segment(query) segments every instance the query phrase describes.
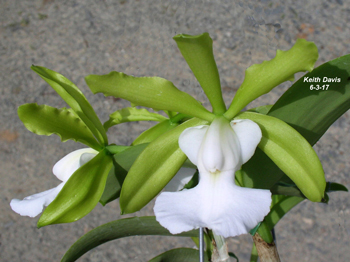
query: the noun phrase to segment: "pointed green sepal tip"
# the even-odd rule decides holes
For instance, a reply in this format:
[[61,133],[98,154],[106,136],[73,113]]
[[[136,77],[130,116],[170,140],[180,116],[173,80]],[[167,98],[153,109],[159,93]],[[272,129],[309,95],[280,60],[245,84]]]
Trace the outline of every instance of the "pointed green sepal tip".
[[213,52],[213,41],[207,32],[199,35],[194,35],[179,34],[172,38],[176,41],[178,47],[190,68],[203,89],[211,104],[212,105],[214,114],[220,115],[224,113],[226,110],[225,104],[223,100],[219,75]]
[[247,105],[252,101],[264,94],[270,92],[273,88],[282,83],[289,80],[294,80],[294,74],[298,72],[313,71],[314,65],[318,58],[318,51],[316,46],[313,42],[309,42],[304,39],[298,39],[293,47],[287,51],[277,50],[276,55],[272,60],[266,61],[260,64],[255,64],[248,68],[245,73],[245,78],[242,84],[238,90],[230,106],[225,115],[228,119],[232,119],[236,115]]

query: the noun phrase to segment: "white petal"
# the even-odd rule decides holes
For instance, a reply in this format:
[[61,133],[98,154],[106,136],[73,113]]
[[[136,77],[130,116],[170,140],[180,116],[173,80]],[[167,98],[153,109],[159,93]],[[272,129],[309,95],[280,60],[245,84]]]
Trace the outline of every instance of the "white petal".
[[200,176],[200,181],[196,188],[175,193],[165,192],[160,194],[155,203],[154,211],[158,222],[172,233],[176,234],[201,227],[205,227],[214,230],[215,234],[221,235],[224,237],[231,237],[249,232],[253,228],[270,212],[271,196],[270,191],[266,190],[242,188],[234,184],[232,171],[228,171],[215,174],[204,174]]
[[253,155],[259,142],[260,142],[262,135],[260,128],[256,123],[248,119],[243,119],[245,120],[235,120],[231,121],[231,126],[233,129],[239,141],[241,149],[241,156],[243,163],[241,164],[243,164],[249,160]]
[[46,191],[32,195],[27,197],[22,200],[16,199],[12,199],[10,203],[11,209],[22,216],[25,216],[34,217],[41,213],[44,207],[44,206],[48,206],[55,198],[62,188],[64,184],[65,183],[61,183],[60,185],[56,187]]
[[200,126],[198,126],[185,129],[181,134],[179,137],[179,146],[189,159],[194,165],[197,165],[198,157],[198,153],[202,142],[206,132],[209,127],[210,126],[204,125]]
[[67,155],[60,160],[55,164],[53,168],[53,172],[56,177],[62,181],[66,182],[70,177],[81,165],[80,160],[82,155],[86,153],[97,155],[95,154],[99,153],[95,150],[90,148],[82,148],[84,149],[79,149],[72,152]]
[[180,190],[190,181],[193,176],[195,172],[195,169],[182,167],[167,185],[165,186],[164,191],[171,192],[175,192]]
[[203,168],[208,171],[213,173],[219,171],[233,170],[237,170],[241,168],[240,145],[238,139],[230,125],[230,123],[227,119],[223,117],[219,117],[214,120],[209,127],[206,133],[201,146],[199,156],[198,165],[199,171]]

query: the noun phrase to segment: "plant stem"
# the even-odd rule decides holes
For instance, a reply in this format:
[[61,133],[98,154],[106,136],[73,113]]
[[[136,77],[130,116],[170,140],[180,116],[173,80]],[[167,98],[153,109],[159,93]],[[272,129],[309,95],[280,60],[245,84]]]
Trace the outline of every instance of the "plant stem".
[[229,261],[229,257],[228,252],[227,245],[224,238],[222,236],[216,235],[213,233],[214,238],[213,240],[213,244],[214,248],[212,254],[211,261],[214,262],[227,262]]
[[257,232],[253,237],[253,240],[257,249],[258,254],[261,262],[280,262],[280,259],[278,253],[277,248],[273,240],[271,243],[269,243],[265,242]]

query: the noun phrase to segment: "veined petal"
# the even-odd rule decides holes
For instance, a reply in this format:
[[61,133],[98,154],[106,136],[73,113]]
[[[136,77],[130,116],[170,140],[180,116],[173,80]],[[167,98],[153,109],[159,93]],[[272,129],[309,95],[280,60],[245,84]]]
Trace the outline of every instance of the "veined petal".
[[245,120],[234,120],[230,122],[231,126],[234,131],[234,132],[238,138],[240,144],[242,164],[246,163],[253,155],[256,149],[256,148],[260,141],[262,136],[262,133],[259,126],[254,122],[248,119],[243,119]]
[[193,176],[195,172],[195,169],[182,167],[172,179],[164,188],[164,191],[169,192],[175,192],[180,190],[190,181]]
[[226,171],[219,173],[212,173],[200,174],[200,180],[198,185],[192,189],[174,193],[170,192],[164,192],[157,198],[154,209],[157,221],[174,235],[182,232],[201,227],[206,227],[212,229],[217,234],[226,237],[231,237],[247,233],[259,223],[267,215],[270,210],[271,198],[271,193],[267,190],[242,188],[234,184],[233,175],[232,171]]
[[49,190],[26,197],[22,200],[16,199],[12,199],[10,203],[11,209],[22,216],[25,216],[34,217],[41,213],[44,207],[49,205],[56,197],[62,188],[64,184],[64,182],[58,186]]
[[179,137],[179,146],[189,159],[194,165],[197,165],[198,158],[198,154],[203,140],[206,133],[209,127],[208,125],[200,125],[202,126],[191,127],[184,130]]
[[72,152],[68,154],[56,163],[53,168],[53,174],[59,179],[64,182],[66,182],[70,177],[81,165],[81,159],[82,157],[82,162],[86,162],[83,160],[87,157],[89,160],[92,159],[86,156],[89,156],[84,154],[88,153],[86,154],[92,154],[97,155],[98,151],[95,150],[90,148],[82,148],[84,149],[79,149]]

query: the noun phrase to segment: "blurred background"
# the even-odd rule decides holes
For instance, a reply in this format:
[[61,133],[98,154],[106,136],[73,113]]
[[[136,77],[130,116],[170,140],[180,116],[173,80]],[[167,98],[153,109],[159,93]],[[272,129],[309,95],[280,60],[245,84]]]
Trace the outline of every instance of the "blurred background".
[[[38,76],[29,68],[33,64],[43,66],[61,73],[75,83],[84,93],[102,120],[106,121],[111,113],[130,104],[126,101],[91,94],[83,79],[90,74],[106,74],[114,70],[137,76],[160,76],[172,81],[178,88],[191,94],[209,108],[209,104],[171,37],[179,33],[196,34],[209,32],[214,41],[214,53],[220,74],[225,101],[228,105],[244,78],[244,70],[251,65],[274,57],[276,49],[288,50],[299,37],[315,42],[319,50],[318,65],[343,55],[350,53],[350,6],[348,1],[338,0],[287,1],[273,0],[248,1],[234,0],[145,1],[129,0],[0,0],[0,229],[0,261],[23,262],[60,261],[66,250],[81,236],[97,226],[121,218],[119,204],[115,201],[103,207],[99,204],[90,214],[75,223],[36,228],[37,218],[21,217],[10,209],[9,202],[14,198],[21,198],[57,186],[59,182],[52,172],[53,165],[66,154],[83,146],[73,142],[61,143],[57,136],[45,137],[36,135],[26,130],[17,115],[17,107],[25,103],[46,104],[57,107],[66,107],[65,102]],[[276,227],[277,244],[282,261],[347,261],[350,243],[350,199],[348,193],[331,193],[329,205],[304,201],[291,211]],[[110,242],[91,251],[78,260],[83,262],[104,261],[146,261],[167,250],[177,247],[194,247],[193,241],[181,238],[151,237],[132,237]],[[315,150],[321,159],[328,181],[342,183],[350,189],[349,161],[350,153],[350,116],[347,112],[333,125],[315,146]],[[117,144],[128,145],[144,130],[150,127],[155,123],[142,122],[121,124],[109,130],[109,140]],[[252,240],[248,234],[228,240],[229,250],[237,255],[241,261],[249,261]],[[250,104],[248,108],[273,103],[293,83],[287,82]],[[152,215],[153,202],[135,215]]]

